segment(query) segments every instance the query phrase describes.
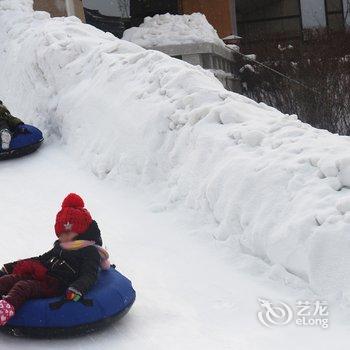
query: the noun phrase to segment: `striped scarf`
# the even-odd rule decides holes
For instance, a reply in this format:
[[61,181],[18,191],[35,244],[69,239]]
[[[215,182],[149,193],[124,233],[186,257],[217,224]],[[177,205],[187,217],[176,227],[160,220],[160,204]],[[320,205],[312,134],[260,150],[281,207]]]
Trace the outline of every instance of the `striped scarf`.
[[108,270],[110,267],[109,255],[106,249],[96,244],[95,241],[83,240],[77,240],[69,242],[61,243],[60,242],[60,246],[62,249],[69,250],[78,250],[87,247],[92,246],[96,247],[100,255],[101,259],[101,269],[106,270]]

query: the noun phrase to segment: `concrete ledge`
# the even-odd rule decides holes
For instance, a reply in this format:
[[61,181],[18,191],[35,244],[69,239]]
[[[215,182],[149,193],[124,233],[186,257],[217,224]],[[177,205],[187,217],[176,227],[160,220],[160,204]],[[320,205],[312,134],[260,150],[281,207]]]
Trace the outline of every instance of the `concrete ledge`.
[[197,54],[207,54],[205,53],[214,54],[220,56],[226,59],[231,61],[235,61],[234,55],[231,50],[223,46],[220,46],[216,44],[210,43],[193,43],[195,44],[190,44],[170,45],[162,46],[144,47],[150,50],[155,50],[163,52],[171,56],[177,56]]
[[237,92],[242,92],[241,82],[238,76],[238,69],[236,65],[236,58],[231,49],[212,43],[193,43],[191,44],[185,44],[161,46],[145,47],[147,49],[159,51],[164,53],[170,56],[178,58],[193,65],[199,65],[206,69],[211,70],[217,78],[223,84],[226,89]]

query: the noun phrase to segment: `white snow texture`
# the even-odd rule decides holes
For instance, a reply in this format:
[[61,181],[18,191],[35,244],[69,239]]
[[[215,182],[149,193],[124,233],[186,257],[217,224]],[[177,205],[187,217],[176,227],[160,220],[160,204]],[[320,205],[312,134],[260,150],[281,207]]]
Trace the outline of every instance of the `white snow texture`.
[[124,32],[123,39],[148,48],[160,46],[200,43],[214,43],[221,46],[226,45],[219,37],[217,32],[207,20],[204,14],[198,13],[194,13],[190,15],[172,15],[168,13],[163,15],[156,15],[152,17],[145,17],[144,22],[139,27],[135,27],[128,29]]
[[305,279],[313,290],[322,295],[348,296],[350,292],[350,139],[319,130],[301,122],[294,116],[285,115],[272,108],[226,90],[212,74],[156,51],[148,51],[84,24],[74,17],[50,19],[48,13],[31,11],[31,1],[0,0],[0,40],[4,49],[0,52],[0,97],[19,115],[33,116],[30,121],[43,129],[47,138],[53,134],[58,135],[82,167],[89,167],[98,177],[124,179],[134,186],[156,186],[168,194],[168,205],[176,202],[215,218],[217,224],[216,239],[227,240],[238,237],[245,251],[270,263],[284,266],[287,270]]

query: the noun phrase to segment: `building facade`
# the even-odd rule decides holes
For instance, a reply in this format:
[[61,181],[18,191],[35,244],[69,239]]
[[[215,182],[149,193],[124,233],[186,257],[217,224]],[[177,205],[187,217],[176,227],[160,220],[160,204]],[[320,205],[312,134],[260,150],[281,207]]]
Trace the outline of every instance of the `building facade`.
[[234,16],[235,8],[234,0],[146,0],[82,0],[86,11],[98,11],[103,16],[108,16],[129,18],[126,24],[128,26],[137,26],[141,24],[145,17],[168,13],[173,14],[191,14],[194,12],[200,12],[206,15],[209,21],[216,29],[221,37],[228,36],[234,32],[236,23]]
[[341,30],[350,25],[350,0],[247,0],[236,0],[236,6],[237,34],[248,40],[260,40],[265,36],[276,36],[284,38],[297,38],[302,37],[304,33],[312,29],[325,28],[332,30]]
[[181,12],[185,14],[190,14],[194,12],[199,12],[205,14],[208,20],[218,32],[219,36],[222,38],[236,33],[237,27],[236,29],[235,0],[183,0],[180,2],[181,8]]
[[220,37],[225,37],[233,34],[238,35],[248,40],[254,40],[273,35],[288,38],[300,38],[306,30],[317,28],[327,28],[333,30],[340,30],[350,26],[350,0],[166,0],[38,0],[34,0],[34,9],[47,11],[53,16],[60,16],[75,15],[84,21],[87,16],[87,22],[103,30],[111,32],[120,37],[126,27],[141,25],[145,17],[163,13],[180,14],[190,14],[194,12],[202,12],[218,32]]
[[74,16],[78,17],[83,21],[85,21],[83,6],[81,0],[34,0],[34,10],[43,11],[49,12],[52,17],[70,16]]
[[163,13],[180,14],[190,14],[194,12],[202,12],[218,32],[220,37],[225,37],[234,34],[249,40],[260,39],[267,36],[276,35],[288,38],[301,37],[306,30],[314,28],[328,28],[332,30],[338,30],[350,25],[350,0],[166,0],[83,0],[84,7],[89,10],[94,10],[105,16],[112,16],[116,18],[127,18],[126,27],[140,25],[145,17]]

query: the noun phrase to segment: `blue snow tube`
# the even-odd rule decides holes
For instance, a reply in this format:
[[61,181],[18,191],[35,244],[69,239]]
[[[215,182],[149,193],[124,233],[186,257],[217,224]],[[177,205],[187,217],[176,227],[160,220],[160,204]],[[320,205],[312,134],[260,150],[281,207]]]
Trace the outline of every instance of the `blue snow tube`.
[[0,160],[22,157],[35,151],[40,147],[43,141],[43,135],[40,130],[33,126],[24,124],[19,126],[13,133],[11,142],[9,150],[2,150],[0,144]]
[[84,297],[81,302],[68,302],[61,298],[34,299],[26,302],[4,328],[9,333],[20,336],[39,337],[52,337],[64,335],[64,336],[85,333],[89,333],[98,329],[121,317],[128,312],[135,300],[136,295],[131,283],[128,279],[112,267],[107,271],[101,271],[97,282],[93,288]]

